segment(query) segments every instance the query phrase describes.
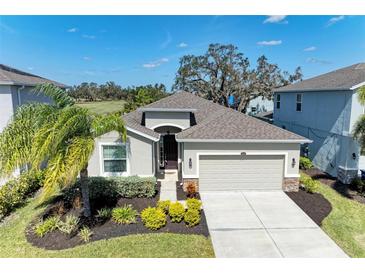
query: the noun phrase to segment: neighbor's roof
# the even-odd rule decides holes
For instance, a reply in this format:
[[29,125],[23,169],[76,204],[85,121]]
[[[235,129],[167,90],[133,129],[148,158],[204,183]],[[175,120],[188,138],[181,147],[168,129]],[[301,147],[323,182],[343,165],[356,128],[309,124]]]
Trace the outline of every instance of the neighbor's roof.
[[[209,101],[191,93],[182,91],[176,93],[144,107],[143,108],[144,112],[150,108],[154,109],[159,108],[174,109],[178,108],[183,109],[195,109],[194,113],[196,124],[175,135],[178,141],[200,141],[204,142],[209,141],[216,141],[259,142],[263,141],[272,142],[309,142],[309,140],[303,137],[283,129],[231,109]],[[141,125],[143,111],[139,109],[123,116],[126,122],[128,128],[145,134],[155,139],[159,138],[158,133]]]
[[36,75],[32,74],[16,69],[10,67],[2,64],[0,64],[0,85],[13,85],[36,86],[37,84],[50,83],[62,88],[66,88],[67,86],[61,83],[44,78]]
[[327,91],[334,90],[332,91],[345,90],[353,90],[357,88],[361,85],[365,85],[365,63],[359,63],[324,74],[305,80],[289,85],[274,90],[274,92],[280,92],[303,91],[316,91],[323,90]]

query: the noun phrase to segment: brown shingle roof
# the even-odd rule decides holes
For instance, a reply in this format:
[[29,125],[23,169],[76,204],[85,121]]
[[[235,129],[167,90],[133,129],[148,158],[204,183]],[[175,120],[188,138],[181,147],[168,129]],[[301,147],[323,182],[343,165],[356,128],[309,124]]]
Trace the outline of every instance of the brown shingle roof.
[[0,64],[0,85],[17,85],[34,86],[38,84],[49,83],[51,83],[57,86],[62,88],[66,88],[67,86],[61,83],[44,78],[36,75],[32,74],[16,69],[10,67],[2,64]]
[[[195,109],[194,113],[196,124],[185,130],[177,134],[176,138],[180,140],[232,140],[248,140],[299,141],[305,141],[306,138],[293,133],[231,109],[212,102],[188,92],[181,91],[176,93],[144,107],[143,110],[154,109],[178,109]],[[142,117],[142,111],[138,110],[123,116],[128,126],[144,133],[156,137],[157,133],[141,125]]]
[[327,90],[334,90],[332,91],[341,90],[349,90],[355,86],[361,83],[365,82],[365,63],[359,63],[324,74],[286,86],[274,90],[274,92],[306,91]]

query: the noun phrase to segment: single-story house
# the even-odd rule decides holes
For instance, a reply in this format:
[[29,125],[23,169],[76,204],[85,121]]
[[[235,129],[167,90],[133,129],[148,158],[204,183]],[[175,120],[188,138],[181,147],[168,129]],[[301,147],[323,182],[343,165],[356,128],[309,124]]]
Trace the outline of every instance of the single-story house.
[[358,96],[358,90],[365,85],[365,63],[359,63],[290,85],[278,89],[274,91],[274,114],[273,116],[274,124],[281,127],[312,140],[313,142],[303,147],[302,153],[312,159],[315,166],[328,173],[338,178],[345,183],[350,183],[352,179],[357,176],[359,169],[365,169],[365,151],[352,136],[352,132],[355,124],[359,117],[364,114],[364,107],[359,103]]
[[301,136],[197,96],[188,92],[181,91],[123,116],[127,129],[127,143],[122,143],[116,132],[110,132],[97,139],[96,147],[89,164],[89,176],[133,175],[144,176],[159,176],[172,170],[177,170],[179,178],[184,183],[191,181],[198,183],[200,191],[215,190],[255,189],[260,190],[294,189],[298,188],[300,145],[311,141]]

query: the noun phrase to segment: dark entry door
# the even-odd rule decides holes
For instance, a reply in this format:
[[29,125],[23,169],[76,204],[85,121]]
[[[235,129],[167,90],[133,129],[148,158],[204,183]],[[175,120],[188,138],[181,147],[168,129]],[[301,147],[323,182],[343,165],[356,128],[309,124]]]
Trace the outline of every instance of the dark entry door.
[[176,138],[175,140],[175,135],[165,135],[163,138],[164,143],[165,163],[165,169],[177,169],[178,152]]

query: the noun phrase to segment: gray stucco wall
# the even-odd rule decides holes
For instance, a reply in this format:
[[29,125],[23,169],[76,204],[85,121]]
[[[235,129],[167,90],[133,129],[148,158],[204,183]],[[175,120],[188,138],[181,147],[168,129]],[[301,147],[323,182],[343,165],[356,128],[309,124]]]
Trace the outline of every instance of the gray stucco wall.
[[168,125],[177,126],[180,128],[185,129],[190,127],[190,113],[186,112],[145,112],[145,124],[147,128],[153,129],[157,127],[158,126]]
[[[127,134],[127,159],[128,175],[151,176],[155,176],[154,149],[154,143],[150,140],[140,136],[128,131]],[[113,131],[102,136],[96,139],[95,149],[89,163],[88,171],[90,176],[105,176],[102,172],[101,161],[101,144],[103,143],[107,144],[120,143],[121,140],[117,132]]]
[[[271,155],[276,154],[283,155],[287,155],[287,158],[284,164],[286,167],[286,173],[283,177],[294,177],[299,176],[299,164],[300,146],[299,144],[265,143],[194,143],[196,142],[188,143],[183,143],[183,151],[182,155],[183,163],[183,178],[198,178],[199,174],[198,175],[199,154],[228,154],[232,153],[239,154],[242,152],[250,153],[254,153],[262,155]],[[192,161],[192,168],[189,168],[189,161],[190,157]],[[294,167],[292,165],[292,159],[294,158],[296,163]]]
[[[356,92],[348,91],[323,91],[321,92],[300,92],[280,93],[281,97],[281,105],[280,109],[276,109],[276,96],[274,96],[274,124],[281,127],[285,126],[286,129],[299,134],[313,140],[313,143],[309,144],[309,156],[313,161],[314,165],[333,176],[337,176],[339,166],[348,169],[355,169],[358,167],[359,149],[357,142],[351,137],[351,133],[354,123],[362,110],[358,104]],[[303,93],[301,112],[296,111],[296,94]],[[352,153],[355,153],[357,159],[353,159]]]

